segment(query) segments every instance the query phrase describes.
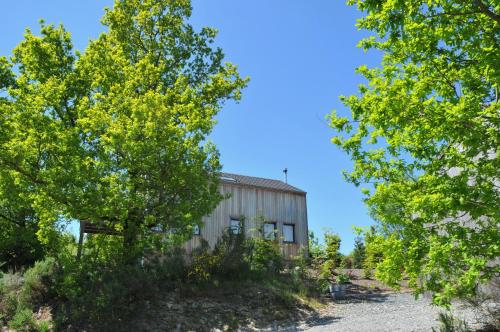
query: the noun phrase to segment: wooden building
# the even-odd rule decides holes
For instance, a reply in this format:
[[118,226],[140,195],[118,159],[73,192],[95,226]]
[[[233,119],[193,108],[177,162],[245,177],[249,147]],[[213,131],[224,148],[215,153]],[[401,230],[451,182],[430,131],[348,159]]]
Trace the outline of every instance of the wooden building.
[[306,192],[305,192],[282,181],[225,173],[221,174],[220,193],[230,196],[223,200],[211,214],[205,217],[203,227],[195,230],[195,235],[186,245],[186,249],[189,251],[198,246],[202,237],[213,247],[224,231],[229,228],[233,232],[245,231],[245,235],[250,237],[261,236],[267,239],[272,239],[279,241],[284,257],[290,258],[298,254],[301,248],[307,252],[308,246],[308,229],[306,199]]

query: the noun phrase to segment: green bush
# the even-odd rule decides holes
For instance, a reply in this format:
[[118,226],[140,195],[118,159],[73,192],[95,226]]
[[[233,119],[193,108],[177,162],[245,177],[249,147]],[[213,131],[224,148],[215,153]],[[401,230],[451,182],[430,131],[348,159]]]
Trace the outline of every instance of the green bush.
[[203,239],[201,246],[193,250],[191,254],[191,263],[188,269],[187,277],[190,282],[205,282],[210,280],[214,277],[214,273],[218,264],[220,264],[219,257],[210,252],[209,244]]
[[49,332],[51,329],[51,322],[46,320],[44,320],[37,323],[37,328],[38,332]]
[[12,329],[18,332],[29,332],[38,330],[36,322],[34,318],[32,310],[27,308],[25,308],[17,311],[13,318],[9,321],[8,326]]
[[19,295],[22,285],[22,276],[18,273],[2,273],[0,280],[0,315],[4,323],[8,322],[15,314],[17,312],[19,303],[18,299]]
[[352,269],[354,267],[353,258],[351,255],[345,255],[347,256],[343,256],[341,262],[340,267],[346,269]]
[[336,268],[335,262],[331,260],[326,260],[320,267],[319,279],[324,280],[330,281],[334,276],[335,266]]
[[245,239],[243,231],[241,234],[233,234],[230,230],[226,230],[223,234],[212,251],[206,242],[192,252],[191,257],[191,263],[188,269],[187,278],[193,282],[205,282],[211,280],[241,280],[251,278],[259,278],[267,274],[275,274],[282,270],[284,266],[284,260],[281,254],[279,244],[275,241],[271,241],[260,238],[255,238]]
[[284,260],[280,250],[279,244],[276,241],[266,240],[262,238],[253,238],[248,240],[250,251],[248,260],[250,264],[250,268],[254,271],[258,273],[268,273],[275,274],[282,270],[284,266]]
[[311,265],[311,261],[309,256],[308,258],[307,252],[305,248],[300,248],[297,255],[293,257],[291,263],[290,268],[291,268],[293,272],[291,273],[293,274],[297,277],[303,279],[308,277],[308,270]]
[[216,258],[215,259],[216,264],[214,273],[218,278],[225,279],[243,279],[247,277],[249,270],[249,266],[247,258],[250,253],[244,230],[237,234],[235,234],[229,229],[227,229],[218,240],[213,250],[213,254]]
[[[19,224],[8,221],[0,218],[0,262],[6,263],[1,268],[5,271],[12,269],[16,271],[21,270],[26,267],[31,266],[35,261],[43,259],[45,253],[45,249],[40,242],[36,235],[38,229],[38,225],[33,219],[32,211],[25,211],[21,210],[16,214],[15,218],[19,220]],[[0,202],[2,193],[0,189]]]
[[328,232],[325,232],[324,236],[325,244],[325,256],[326,260],[331,261],[330,265],[332,265],[334,269],[340,266],[342,256],[339,251],[341,242],[341,239],[339,235]]
[[354,249],[353,250],[350,256],[351,256],[352,260],[352,268],[359,269],[363,268],[363,263],[366,257],[366,247],[364,242],[364,238],[362,236],[358,235],[355,239]]
[[209,280],[225,280],[232,279],[234,280],[247,278],[250,267],[247,258],[249,255],[249,247],[242,231],[240,234],[234,234],[228,229],[223,234],[216,244],[213,250],[210,250],[208,243],[204,240],[201,246],[194,250],[191,255],[192,261],[188,270],[188,280],[195,282],[205,282]]
[[56,262],[54,258],[49,257],[44,260],[36,262],[34,266],[26,271],[24,275],[24,281],[20,293],[20,302],[23,307],[27,307],[33,309],[37,306],[41,305],[55,296],[53,287],[56,281]]
[[467,325],[465,321],[454,317],[451,313],[440,313],[439,316],[439,320],[441,325],[438,329],[432,328],[432,332],[470,332],[471,330]]
[[342,273],[337,276],[337,282],[343,284],[348,283],[350,282],[350,278],[349,275],[345,274],[346,273]]
[[363,264],[364,273],[364,277],[368,279],[373,277],[374,272],[376,269],[378,264],[382,261],[383,257],[383,248],[384,238],[376,233],[375,229],[372,228],[365,236],[365,258]]
[[150,270],[153,275],[154,279],[160,281],[163,285],[167,285],[170,282],[178,282],[185,279],[187,274],[187,268],[185,258],[186,255],[185,250],[178,246],[172,246],[166,249],[162,256],[150,260],[145,266],[146,269]]
[[13,329],[17,331],[28,331],[41,330],[35,323],[33,316],[33,310],[35,310],[40,306],[56,299],[55,284],[57,274],[55,266],[55,259],[51,258],[46,258],[45,260],[36,262],[34,266],[26,271],[23,276],[19,273],[5,273],[1,275],[0,282],[0,317],[5,325],[6,322]]
[[92,329],[111,330],[117,330],[124,329],[121,325],[125,318],[149,300],[154,299],[159,289],[159,283],[156,275],[148,268],[143,267],[139,264],[123,265],[113,261],[105,263],[100,261],[96,262],[86,258],[79,264],[67,266],[58,285],[58,293],[61,303],[58,309],[56,325],[62,329],[69,324],[75,327]]

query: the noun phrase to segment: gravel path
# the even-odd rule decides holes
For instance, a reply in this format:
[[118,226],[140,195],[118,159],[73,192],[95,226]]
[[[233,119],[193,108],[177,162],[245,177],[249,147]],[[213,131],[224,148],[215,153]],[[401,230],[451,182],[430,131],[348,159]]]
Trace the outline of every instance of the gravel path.
[[[430,305],[430,301],[426,298],[422,298],[415,300],[411,294],[405,293],[395,294],[379,295],[361,300],[353,300],[342,302],[338,302],[331,305],[328,310],[315,320],[308,322],[308,327],[304,326],[303,329],[309,332],[342,331],[350,332],[361,331],[431,331],[433,327],[438,327],[439,325],[437,318],[439,313],[442,309]],[[469,326],[473,328],[479,328],[481,324],[472,310],[461,307],[452,308],[453,315],[461,319],[465,319]]]

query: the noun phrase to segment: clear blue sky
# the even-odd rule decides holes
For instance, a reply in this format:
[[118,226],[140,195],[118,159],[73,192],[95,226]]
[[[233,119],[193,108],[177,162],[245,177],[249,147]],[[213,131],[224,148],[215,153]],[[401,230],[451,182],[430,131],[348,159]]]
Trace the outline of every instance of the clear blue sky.
[[[196,27],[211,26],[221,30],[216,43],[224,49],[226,60],[238,64],[241,74],[252,78],[240,104],[228,104],[218,117],[218,123],[211,138],[219,148],[225,171],[255,176],[282,179],[285,166],[289,169],[289,183],[307,191],[309,226],[318,236],[326,227],[340,234],[343,242],[341,250],[346,253],[352,249],[354,237],[351,226],[369,226],[372,222],[363,203],[359,188],[344,182],[340,171],[351,168],[350,159],[329,142],[333,132],[326,124],[324,118],[333,108],[342,113],[346,111],[339,101],[338,95],[356,93],[356,87],[363,79],[353,71],[361,64],[375,65],[381,60],[378,54],[364,52],[356,47],[357,42],[367,34],[356,30],[355,21],[361,14],[341,1],[321,0],[263,0],[245,1],[223,0],[194,0],[192,22]],[[0,17],[0,55],[10,55],[13,48],[21,41],[24,29],[29,27],[38,32],[38,20],[43,17],[47,23],[63,23],[72,34],[75,49],[84,49],[89,39],[96,37],[103,28],[99,22],[104,7],[113,5],[111,0],[78,1],[74,0],[17,0],[3,2]]]

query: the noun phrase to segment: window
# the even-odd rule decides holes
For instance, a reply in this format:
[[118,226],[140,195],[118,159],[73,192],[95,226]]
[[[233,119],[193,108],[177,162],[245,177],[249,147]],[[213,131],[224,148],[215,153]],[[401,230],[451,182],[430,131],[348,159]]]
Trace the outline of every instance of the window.
[[199,226],[198,225],[194,225],[193,228],[193,235],[201,235],[201,231]]
[[242,225],[240,220],[231,218],[230,220],[230,224],[229,228],[230,228],[232,234],[240,234],[241,232]]
[[263,235],[264,239],[269,240],[275,240],[276,223],[264,223],[263,226]]
[[283,241],[292,243],[295,242],[294,225],[292,224],[284,224],[283,227]]

